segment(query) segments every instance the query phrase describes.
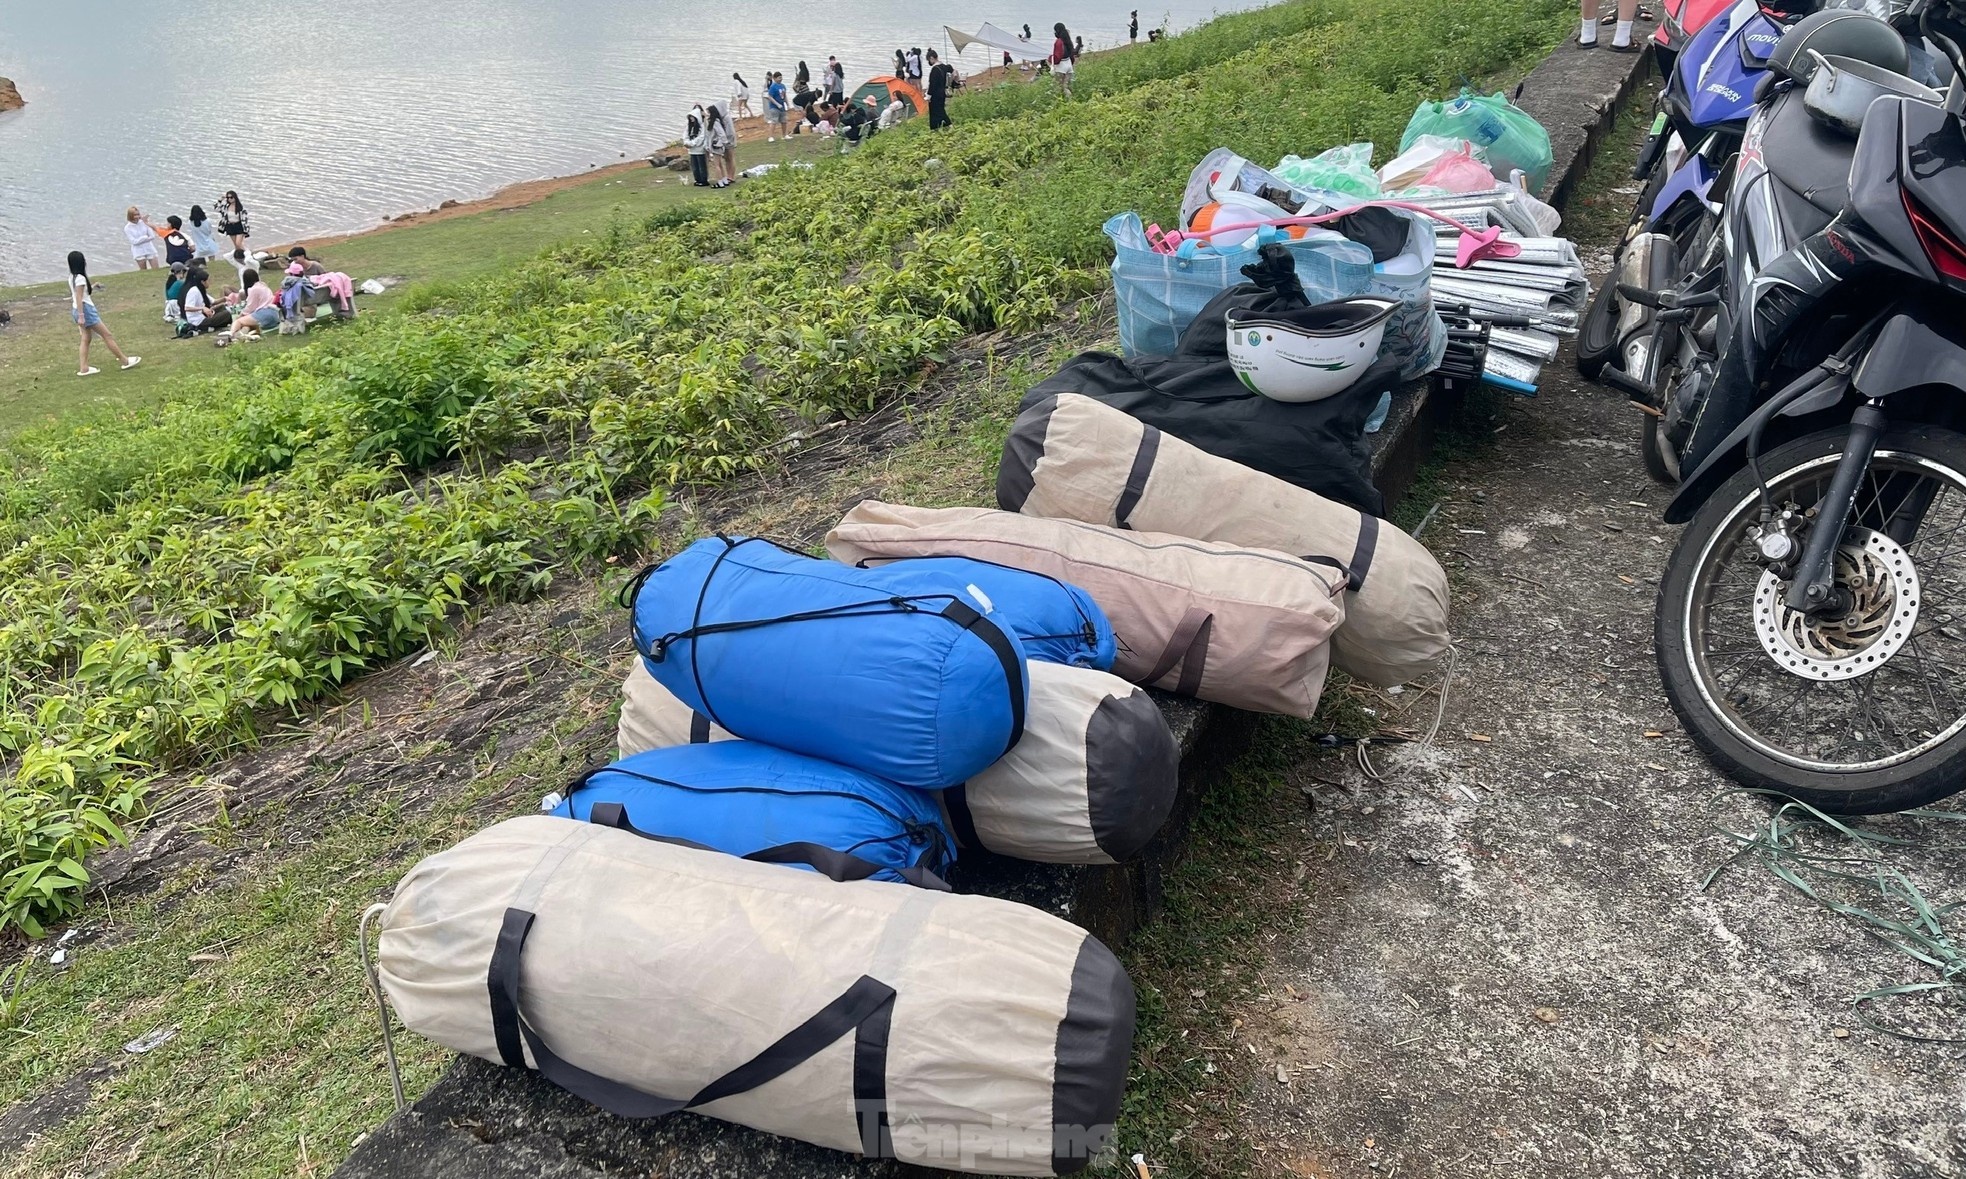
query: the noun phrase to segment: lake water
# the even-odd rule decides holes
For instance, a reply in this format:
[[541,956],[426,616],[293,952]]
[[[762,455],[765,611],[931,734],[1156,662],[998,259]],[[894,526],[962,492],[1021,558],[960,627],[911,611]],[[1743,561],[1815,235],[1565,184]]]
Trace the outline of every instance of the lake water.
[[[891,69],[894,47],[946,48],[942,25],[972,30],[986,20],[1014,30],[1027,20],[1048,46],[1052,22],[1062,20],[1093,49],[1125,40],[1127,0],[1053,0],[1031,9],[992,3],[871,0],[829,7],[763,0],[293,0],[248,4],[207,0],[0,0],[0,75],[14,78],[29,105],[0,117],[0,286],[60,277],[68,249],[82,248],[98,273],[130,268],[122,212],[133,203],[157,220],[235,188],[247,204],[258,244],[371,227],[389,214],[485,195],[510,182],[571,173],[645,153],[679,136],[682,114],[693,100],[729,98],[733,70],[750,81],[756,111],[768,68],[791,74],[802,57],[817,77],[829,53],[841,56],[851,85]],[[1165,0],[1141,7],[1142,30],[1166,20],[1174,30],[1261,0]],[[988,50],[976,45],[952,60],[965,75],[992,64]]]

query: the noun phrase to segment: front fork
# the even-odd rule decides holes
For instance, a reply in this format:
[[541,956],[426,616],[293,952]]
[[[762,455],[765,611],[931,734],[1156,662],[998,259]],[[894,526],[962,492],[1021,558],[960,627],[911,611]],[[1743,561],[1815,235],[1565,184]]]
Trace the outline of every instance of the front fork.
[[1858,489],[1871,462],[1878,441],[1889,422],[1880,402],[1874,399],[1858,407],[1853,414],[1849,434],[1824,499],[1817,506],[1817,514],[1784,601],[1791,608],[1813,616],[1834,617],[1848,612],[1847,594],[1834,584],[1834,555],[1852,516]]

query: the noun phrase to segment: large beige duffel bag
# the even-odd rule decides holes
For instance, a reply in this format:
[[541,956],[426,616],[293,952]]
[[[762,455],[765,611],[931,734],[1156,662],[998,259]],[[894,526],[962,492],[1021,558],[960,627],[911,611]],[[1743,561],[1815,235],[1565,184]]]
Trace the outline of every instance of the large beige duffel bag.
[[[1102,671],[1032,660],[1026,665],[1031,694],[1023,736],[1003,758],[965,783],[940,792],[960,844],[1039,863],[1112,864],[1132,858],[1155,836],[1171,811],[1178,780],[1179,750],[1160,710],[1145,691]],[[624,758],[653,748],[736,738],[663,688],[637,658],[627,674],[618,729],[619,755]]]
[[836,559],[850,563],[935,555],[963,555],[1039,572],[1083,588],[1106,612],[1119,642],[1116,672],[1128,680],[1246,709],[1306,717],[1315,711],[1329,667],[1329,637],[1343,619],[1341,571],[1283,553],[1079,522],[976,508],[926,509],[866,501],[853,508],[827,536],[826,547]]
[[419,863],[402,881],[382,917],[379,966],[382,985],[406,1026],[456,1051],[541,1072],[545,1079],[624,1117],[657,1117],[684,1109],[829,1147],[928,1166],[1029,1177],[1080,1170],[1103,1142],[1119,1109],[1134,1028],[1134,988],[1110,951],[1081,929],[1023,904],[872,881],[846,883],[563,818],[528,816],[503,822]]
[[1261,472],[1212,455],[1091,398],[1066,393],[1034,404],[1019,416],[1004,449],[997,480],[998,504],[1006,510],[1272,549],[1341,563],[1351,579],[1345,622],[1333,639],[1333,664],[1349,674],[1382,686],[1399,685],[1439,668],[1449,653],[1447,577],[1429,550],[1395,526]]

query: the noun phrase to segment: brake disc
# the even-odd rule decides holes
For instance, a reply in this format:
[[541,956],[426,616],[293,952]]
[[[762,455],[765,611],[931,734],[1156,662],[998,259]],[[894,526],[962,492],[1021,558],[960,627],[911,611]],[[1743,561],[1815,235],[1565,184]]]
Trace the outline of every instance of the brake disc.
[[1754,598],[1754,628],[1764,650],[1779,666],[1804,679],[1826,682],[1849,680],[1875,670],[1896,654],[1910,636],[1918,615],[1920,587],[1913,560],[1897,543],[1881,532],[1852,528],[1849,540],[1836,550],[1833,579],[1851,598],[1852,609],[1840,619],[1819,619],[1789,608],[1782,600],[1789,583],[1764,571]]

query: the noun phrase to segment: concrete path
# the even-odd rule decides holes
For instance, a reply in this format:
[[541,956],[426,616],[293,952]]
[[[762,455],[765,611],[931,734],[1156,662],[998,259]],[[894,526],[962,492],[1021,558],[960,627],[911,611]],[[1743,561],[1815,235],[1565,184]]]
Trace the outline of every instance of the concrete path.
[[[1714,801],[1726,785],[1676,729],[1652,660],[1652,612],[1658,577],[1678,530],[1657,522],[1667,495],[1647,479],[1636,454],[1637,412],[1575,377],[1566,354],[1540,398],[1503,406],[1490,445],[1446,471],[1440,512],[1423,537],[1455,572],[1460,665],[1437,745],[1379,752],[1380,784],[1348,767],[1343,790],[1327,788],[1333,761],[1302,768],[1316,806],[1308,848],[1314,911],[1279,953],[1240,1035],[1264,1062],[1264,1080],[1246,1107],[1247,1128],[1274,1174],[1355,1177],[1953,1176],[1963,1174],[1961,1047],[1904,1042],[1864,1028],[1848,1003],[1854,993],[1931,976],[1754,867],[1732,870],[1704,894],[1700,882],[1733,849],[1716,824],[1745,828],[1768,810],[1742,797]],[[1966,862],[1938,844],[1963,842],[1960,823],[1896,820],[1893,832],[1925,838],[1927,847],[1893,856],[1936,902],[1966,898]],[[1953,1035],[1966,1035],[1965,1007],[1920,1002],[1893,1010]]]

